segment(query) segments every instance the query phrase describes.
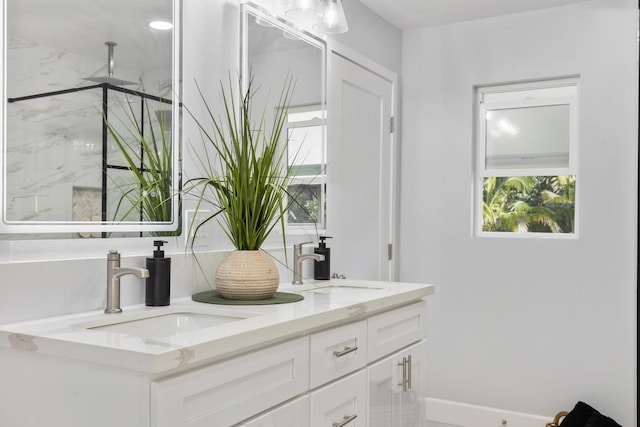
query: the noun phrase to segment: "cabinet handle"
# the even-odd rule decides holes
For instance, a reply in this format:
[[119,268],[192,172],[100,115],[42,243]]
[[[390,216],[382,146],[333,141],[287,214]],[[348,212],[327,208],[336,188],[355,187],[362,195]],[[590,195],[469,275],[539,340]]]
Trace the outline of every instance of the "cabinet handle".
[[397,385],[402,387],[402,391],[406,391],[412,388],[412,384],[411,380],[412,374],[412,365],[411,367],[412,356],[403,357],[402,362],[399,362],[397,365],[402,367],[402,382]]
[[406,357],[403,357],[401,363],[400,361],[397,365],[402,367],[402,379],[400,383],[398,383],[398,386],[402,387],[402,391],[407,391],[407,364],[406,366],[407,361]]
[[407,359],[407,388],[410,389],[412,388],[412,356],[408,354]]
[[354,414],[350,416],[344,416],[343,421],[341,422],[336,422],[332,423],[332,427],[343,427],[349,423],[357,418],[357,414]]
[[354,352],[359,349],[358,348],[357,346],[352,346],[354,347],[345,347],[344,350],[340,351],[334,351],[333,354],[336,357],[341,357],[353,352]]

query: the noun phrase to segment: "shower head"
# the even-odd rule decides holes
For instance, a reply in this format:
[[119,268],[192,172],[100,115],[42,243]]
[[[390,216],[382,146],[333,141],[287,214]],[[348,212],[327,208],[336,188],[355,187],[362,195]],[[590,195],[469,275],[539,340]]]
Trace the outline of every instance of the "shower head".
[[108,48],[108,57],[107,66],[108,76],[103,76],[91,77],[83,78],[83,80],[91,81],[99,84],[106,83],[118,86],[131,85],[135,85],[139,83],[113,77],[114,59],[114,47],[118,44],[114,42],[109,41],[104,43]]

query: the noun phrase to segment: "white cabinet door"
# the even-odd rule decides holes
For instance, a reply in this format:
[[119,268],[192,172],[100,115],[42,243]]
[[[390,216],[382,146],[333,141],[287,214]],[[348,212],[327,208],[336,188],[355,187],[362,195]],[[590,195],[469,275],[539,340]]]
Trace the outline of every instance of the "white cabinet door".
[[426,342],[422,341],[406,349],[389,356],[370,366],[368,370],[369,398],[369,427],[416,427],[426,425],[425,400],[425,365]]
[[368,403],[369,407],[369,423],[370,427],[387,427],[399,425],[400,393],[397,386],[398,377],[394,374],[397,370],[392,366],[398,357],[394,356],[382,360],[369,367],[368,372],[369,399]]
[[[425,360],[426,356],[426,342],[423,341],[399,353],[402,358],[407,358],[410,364],[406,373],[406,379],[408,383],[405,391],[401,392],[400,422],[399,426],[404,427],[422,427],[426,425],[426,364]],[[400,368],[401,359],[399,358],[397,366]]]
[[367,376],[366,371],[362,370],[311,393],[311,404],[310,408],[311,420],[310,427],[367,427]]
[[305,396],[287,403],[263,414],[247,422],[241,424],[242,427],[309,427],[309,396]]

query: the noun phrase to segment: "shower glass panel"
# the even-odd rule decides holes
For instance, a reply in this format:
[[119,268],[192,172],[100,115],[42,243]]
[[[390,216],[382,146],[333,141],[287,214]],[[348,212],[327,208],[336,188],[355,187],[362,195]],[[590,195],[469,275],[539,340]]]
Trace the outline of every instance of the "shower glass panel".
[[[164,200],[168,205],[167,213],[171,212],[167,194],[170,190],[171,168],[171,100],[104,83],[94,85],[9,99],[7,105],[7,151],[11,160],[7,167],[7,219],[19,221],[134,221],[149,220],[144,206],[138,202],[142,191],[136,176],[136,170],[149,181],[165,172],[168,180],[157,187],[157,200]],[[158,171],[156,163],[148,163],[151,158],[167,158],[166,171]],[[119,146],[105,122],[105,118],[121,142]],[[147,151],[152,146],[154,153]]]

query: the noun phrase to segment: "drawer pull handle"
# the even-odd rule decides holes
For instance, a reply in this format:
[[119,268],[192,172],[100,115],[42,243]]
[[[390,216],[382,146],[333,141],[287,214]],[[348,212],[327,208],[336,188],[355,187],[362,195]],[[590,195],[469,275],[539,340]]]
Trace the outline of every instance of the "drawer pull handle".
[[354,414],[350,416],[344,416],[343,421],[341,422],[334,422],[332,425],[332,427],[343,427],[349,423],[357,418],[357,414]]
[[344,350],[340,351],[334,351],[333,354],[336,357],[341,357],[353,352],[354,352],[359,349],[358,348],[357,346],[352,346],[354,347],[345,347]]

